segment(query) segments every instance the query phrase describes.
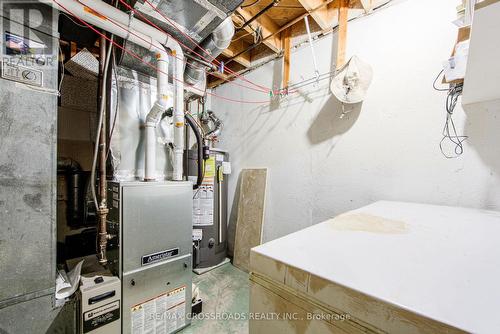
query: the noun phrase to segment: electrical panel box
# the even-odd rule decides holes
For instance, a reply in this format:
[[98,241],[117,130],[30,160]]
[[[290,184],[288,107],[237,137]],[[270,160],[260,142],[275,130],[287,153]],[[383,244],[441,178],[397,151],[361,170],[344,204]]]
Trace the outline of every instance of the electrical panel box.
[[79,306],[79,329],[78,333],[105,334],[119,334],[121,330],[120,316],[121,312],[120,298],[121,294],[121,286],[119,278],[114,276],[95,276],[93,277],[82,277],[80,288],[78,292]]
[[110,241],[108,256],[112,273],[120,277],[122,286],[122,333],[172,333],[188,325],[190,321],[192,284],[191,258],[192,182],[134,182],[108,182],[108,195],[110,206],[108,217],[108,233],[117,236]]

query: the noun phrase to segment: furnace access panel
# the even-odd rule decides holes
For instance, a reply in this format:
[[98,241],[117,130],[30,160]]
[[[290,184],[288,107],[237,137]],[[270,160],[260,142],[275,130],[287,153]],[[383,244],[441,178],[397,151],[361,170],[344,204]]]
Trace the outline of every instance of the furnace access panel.
[[118,236],[110,244],[108,255],[112,271],[122,279],[122,323],[123,333],[171,333],[189,324],[188,314],[191,310],[192,262],[191,258],[192,186],[191,182],[109,182],[108,187],[108,201],[110,209],[108,220],[109,233]]

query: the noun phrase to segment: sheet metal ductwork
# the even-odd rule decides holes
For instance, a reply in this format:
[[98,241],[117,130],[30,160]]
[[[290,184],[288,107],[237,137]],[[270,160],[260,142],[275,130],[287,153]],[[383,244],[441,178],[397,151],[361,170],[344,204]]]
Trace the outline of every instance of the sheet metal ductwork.
[[[230,15],[243,1],[228,1],[218,7],[207,1],[160,1],[156,8],[160,11],[161,15],[154,11],[148,3],[141,4],[138,0],[134,7],[149,20],[156,24],[181,43],[184,52],[196,58],[200,58],[198,54],[210,61],[222,53],[229,45],[234,35],[235,29]],[[127,50],[139,55],[143,59],[150,62],[153,66],[145,64],[133,56],[125,52],[121,52],[119,64],[135,70],[150,76],[156,76],[154,68],[156,61],[152,53],[126,40],[123,45]],[[195,85],[204,79],[206,67],[190,58],[185,67],[184,81],[189,85]],[[184,34],[181,33],[165,20],[162,15],[174,21],[179,29],[183,30]],[[191,24],[191,29],[184,28],[186,24]],[[201,47],[197,47],[193,42],[194,39]],[[134,17],[141,19],[141,14]],[[207,51],[210,55],[206,54],[201,48]],[[207,7],[202,7],[199,3],[203,4]],[[153,1],[147,0],[153,5]],[[196,52],[191,52],[186,46],[190,49]],[[212,19],[207,22],[207,18]],[[169,78],[170,83],[173,78]],[[187,34],[191,39],[187,38]]]
[[[199,45],[202,46],[197,48],[193,51],[211,60],[221,54],[223,50],[227,48],[231,42],[233,35],[234,37],[235,29],[231,17],[228,17]],[[184,75],[184,81],[190,85],[194,85],[205,77],[205,69],[194,61],[190,59],[187,63]],[[210,55],[209,57],[202,49],[206,50]]]
[[[203,41],[228,17],[240,6],[243,0],[146,0],[137,0],[133,5],[134,9],[139,11],[150,20],[177,40],[191,49],[195,49],[196,45],[193,41],[199,44]],[[165,19],[165,17],[174,22],[181,32]],[[150,6],[153,5],[161,14],[159,14]]]

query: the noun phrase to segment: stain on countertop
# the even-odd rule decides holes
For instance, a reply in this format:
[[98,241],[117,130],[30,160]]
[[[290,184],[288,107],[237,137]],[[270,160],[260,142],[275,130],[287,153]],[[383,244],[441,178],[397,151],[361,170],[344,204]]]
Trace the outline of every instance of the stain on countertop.
[[329,221],[331,225],[335,230],[344,231],[356,231],[383,234],[402,234],[407,233],[409,229],[406,223],[402,221],[393,220],[368,214],[360,213],[350,213],[341,215]]

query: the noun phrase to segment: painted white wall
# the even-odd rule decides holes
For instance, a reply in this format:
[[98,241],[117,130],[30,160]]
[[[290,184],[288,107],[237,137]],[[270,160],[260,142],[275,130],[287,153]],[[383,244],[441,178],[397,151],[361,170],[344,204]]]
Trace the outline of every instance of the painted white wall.
[[[460,106],[456,108],[456,123],[459,130],[470,136],[463,155],[456,159],[444,159],[438,147],[445,118],[444,102],[446,93],[433,90],[432,83],[440,69],[442,61],[449,56],[456,38],[456,28],[450,22],[455,19],[457,0],[407,0],[398,2],[374,14],[350,23],[348,30],[348,55],[357,55],[372,65],[375,77],[360,111],[354,110],[346,117],[340,120],[340,106],[331,95],[326,80],[317,86],[311,86],[279,103],[262,105],[231,103],[212,97],[212,108],[224,120],[225,126],[219,146],[230,151],[234,172],[230,180],[230,209],[233,220],[235,216],[233,200],[241,168],[267,167],[269,171],[264,232],[265,242],[325,220],[345,211],[363,206],[378,200],[396,200],[500,210],[500,149],[498,145],[500,137],[500,106],[495,105],[465,113]],[[293,52],[291,62],[291,77],[294,82],[311,77],[314,71],[307,45]],[[266,87],[281,83],[281,59],[255,70],[246,77],[250,80]],[[333,68],[336,40],[336,35],[314,42],[321,74]],[[215,89],[217,95],[244,100],[270,100],[268,95],[245,89],[230,83]]]

